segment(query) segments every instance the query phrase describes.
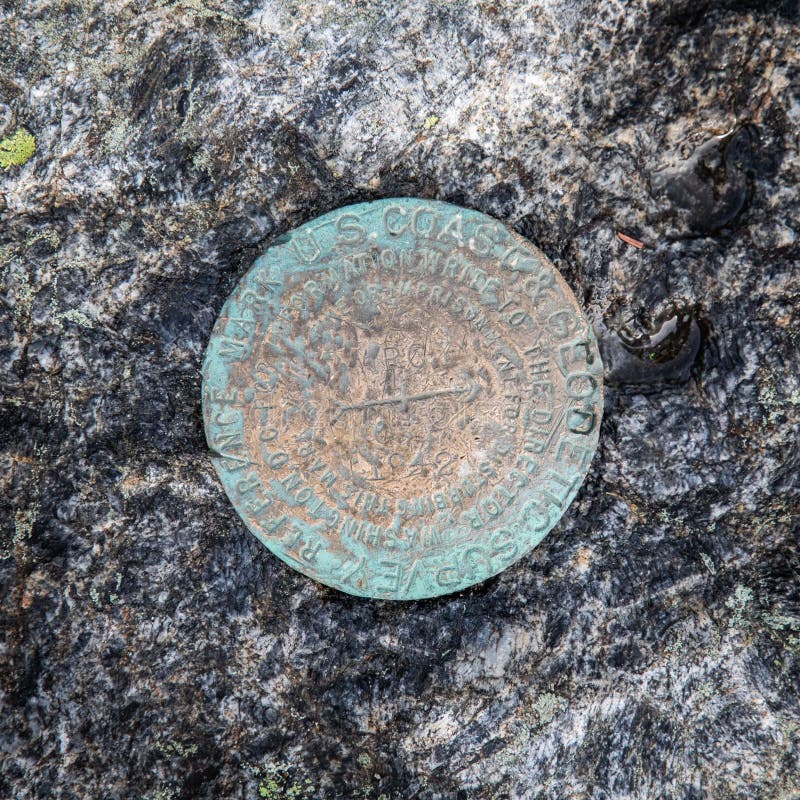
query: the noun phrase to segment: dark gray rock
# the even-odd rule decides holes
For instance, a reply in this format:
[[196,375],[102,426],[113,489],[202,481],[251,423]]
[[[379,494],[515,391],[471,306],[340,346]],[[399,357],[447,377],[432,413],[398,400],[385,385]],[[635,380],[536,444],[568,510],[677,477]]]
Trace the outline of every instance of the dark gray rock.
[[[0,796],[19,798],[362,798],[371,800],[477,798],[787,799],[800,797],[800,492],[800,191],[800,19],[797,2],[550,0],[538,2],[383,2],[10,0],[0,10],[0,140],[22,127],[37,138],[33,158],[0,174],[2,582],[0,660]],[[282,566],[245,531],[214,476],[202,432],[198,368],[216,313],[259,249],[296,224],[349,202],[395,195],[437,197],[493,214],[536,242],[556,262],[597,325],[608,367],[607,405],[598,456],[574,507],[529,559],[463,595],[404,605],[360,601],[318,586]],[[644,242],[640,251],[616,239],[618,230]]]

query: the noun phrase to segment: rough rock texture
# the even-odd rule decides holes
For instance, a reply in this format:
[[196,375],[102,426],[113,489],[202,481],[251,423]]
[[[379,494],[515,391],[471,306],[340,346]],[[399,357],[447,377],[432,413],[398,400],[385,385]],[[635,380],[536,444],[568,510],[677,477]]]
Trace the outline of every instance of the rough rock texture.
[[[243,0],[7,0],[0,10],[0,139],[35,135],[34,156],[0,173],[1,509],[0,796],[18,798],[361,798],[367,800],[478,798],[785,799],[800,797],[800,438],[800,55],[800,14],[796,0],[766,3],[737,0],[543,0],[539,2]],[[577,502],[529,559],[463,595],[410,604],[365,602],[325,589],[284,567],[244,530],[214,475],[201,429],[199,364],[216,313],[260,248],[293,226],[346,203],[397,194],[440,198],[491,213],[534,241],[554,260],[597,325],[607,371],[607,401],[600,448]],[[644,242],[639,250],[615,238],[618,230]]]

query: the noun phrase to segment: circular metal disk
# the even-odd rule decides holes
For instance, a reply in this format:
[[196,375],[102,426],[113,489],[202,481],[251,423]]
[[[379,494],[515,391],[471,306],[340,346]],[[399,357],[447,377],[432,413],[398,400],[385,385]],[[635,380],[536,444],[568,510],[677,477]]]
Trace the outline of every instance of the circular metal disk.
[[564,279],[537,248],[488,216],[438,201],[391,199],[346,207],[313,220],[278,240],[254,264],[225,304],[211,336],[203,369],[203,409],[206,434],[217,472],[232,503],[253,534],[279,558],[310,577],[351,594],[388,599],[417,599],[454,592],[494,575],[529,552],[559,520],[580,487],[597,445],[602,404],[602,365],[593,333]]

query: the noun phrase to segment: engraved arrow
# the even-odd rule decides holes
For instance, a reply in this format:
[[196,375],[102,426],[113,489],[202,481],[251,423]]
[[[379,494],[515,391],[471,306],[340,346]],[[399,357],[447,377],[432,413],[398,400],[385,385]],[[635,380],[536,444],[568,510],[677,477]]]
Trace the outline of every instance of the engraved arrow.
[[400,404],[403,411],[408,411],[408,406],[411,401],[424,400],[442,396],[467,394],[466,401],[470,402],[476,398],[481,390],[481,385],[469,380],[467,386],[433,390],[417,394],[409,395],[402,393],[394,397],[375,399],[347,405],[340,405],[331,420],[333,425],[345,411],[362,409],[376,406]]

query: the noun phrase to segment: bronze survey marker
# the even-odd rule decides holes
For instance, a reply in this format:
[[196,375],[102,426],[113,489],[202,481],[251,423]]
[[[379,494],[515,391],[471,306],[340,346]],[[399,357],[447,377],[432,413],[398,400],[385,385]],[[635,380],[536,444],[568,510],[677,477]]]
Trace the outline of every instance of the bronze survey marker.
[[602,366],[593,333],[562,277],[537,248],[488,216],[441,202],[395,199],[350,206],[317,218],[278,240],[254,264],[227,301],[213,330],[203,369],[203,407],[206,433],[216,470],[237,512],[261,543],[294,568],[319,581],[352,594],[389,599],[418,599],[456,591],[492,576],[529,552],[557,522],[580,487],[597,445],[602,404]]

